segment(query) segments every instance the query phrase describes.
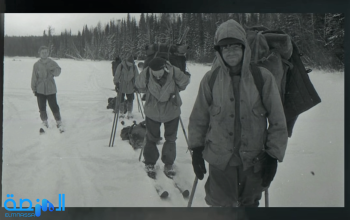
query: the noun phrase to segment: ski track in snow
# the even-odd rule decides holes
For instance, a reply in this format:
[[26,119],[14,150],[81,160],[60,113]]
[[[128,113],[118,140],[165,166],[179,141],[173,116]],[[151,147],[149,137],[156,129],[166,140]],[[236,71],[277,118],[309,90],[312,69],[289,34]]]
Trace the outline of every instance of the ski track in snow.
[[[189,199],[184,199],[172,181],[163,174],[163,165],[160,159],[156,163],[158,181],[170,197],[161,201],[153,185],[154,181],[148,177],[144,170],[144,164],[138,161],[140,149],[134,150],[128,143],[120,139],[120,132],[123,127],[131,125],[133,120],[140,122],[144,119],[138,111],[136,96],[134,102],[134,120],[123,119],[126,125],[122,126],[119,119],[115,140],[114,147],[108,147],[114,115],[110,109],[106,109],[108,98],[116,95],[111,76],[111,61],[76,61],[68,59],[55,60],[62,68],[61,76],[55,78],[58,91],[57,98],[66,132],[60,134],[56,127],[51,110],[47,107],[50,127],[44,135],[39,135],[40,121],[36,98],[31,91],[30,84],[33,65],[38,59],[21,56],[21,62],[13,62],[11,58],[4,58],[3,135],[3,202],[7,199],[6,194],[14,194],[14,199],[27,198],[33,200],[46,198],[56,206],[58,205],[58,194],[65,193],[66,207],[186,207]],[[289,142],[283,163],[279,163],[278,172],[269,190],[271,207],[344,207],[344,77],[343,73],[327,73],[315,70],[310,73],[310,77],[323,102],[300,116],[295,126],[293,135]],[[188,69],[192,75],[190,84],[186,90],[180,93],[183,100],[181,117],[187,133],[188,122],[201,79],[210,66],[188,63]],[[195,177],[181,124],[179,124],[177,144],[177,156],[174,166],[182,185],[190,191]],[[203,180],[198,182],[192,207],[206,207],[204,185],[208,174]],[[264,207],[264,195],[259,206]],[[162,145],[157,145],[160,152]]]

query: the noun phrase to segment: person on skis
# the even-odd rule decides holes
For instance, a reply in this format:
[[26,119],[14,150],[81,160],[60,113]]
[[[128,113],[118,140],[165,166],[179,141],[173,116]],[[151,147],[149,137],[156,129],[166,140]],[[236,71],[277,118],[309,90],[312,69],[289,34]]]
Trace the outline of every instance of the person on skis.
[[[138,69],[135,64],[134,61],[133,56],[130,55],[127,59],[122,61],[118,66],[115,72],[114,79],[115,89],[118,94],[117,98],[120,98],[120,106],[119,110],[120,114],[119,118],[125,118],[125,107],[126,106],[127,114],[127,118],[129,119],[133,118],[133,113],[132,115],[133,107],[133,103],[135,96],[134,97],[135,87],[135,79],[139,74]],[[126,105],[125,105],[124,101],[125,101],[125,95],[127,99],[126,101]],[[121,97],[119,97],[120,94]]]
[[31,87],[33,94],[37,97],[37,101],[39,109],[40,117],[44,126],[47,128],[49,127],[48,120],[48,116],[46,110],[46,103],[48,102],[50,108],[56,121],[56,126],[62,129],[62,124],[59,106],[58,105],[56,96],[57,90],[54,78],[59,76],[61,72],[61,68],[56,62],[49,58],[49,51],[47,46],[41,46],[38,51],[40,58],[34,65],[33,68],[31,82]]
[[[209,175],[205,187],[206,196],[205,201],[210,206],[232,207],[245,206],[257,207],[262,196],[262,192],[268,187],[276,174],[277,166],[277,161],[282,162],[286,149],[288,136],[285,117],[279,91],[273,75],[267,69],[259,67],[264,83],[262,90],[262,99],[255,84],[250,67],[251,57],[251,51],[247,42],[245,31],[240,24],[231,19],[221,24],[217,29],[214,40],[214,47],[216,51],[216,59],[211,70],[207,72],[201,81],[197,97],[190,116],[188,128],[189,132],[189,147],[192,151],[192,163],[195,175],[202,181],[206,172],[205,161],[209,163]],[[214,71],[218,71],[212,88],[208,85]]]
[[163,122],[164,126],[164,134],[165,142],[164,142],[161,154],[161,159],[164,164],[164,172],[168,177],[172,178],[175,174],[173,166],[176,156],[176,143],[179,120],[181,112],[180,108],[182,104],[181,99],[179,95],[179,91],[185,90],[190,81],[190,74],[186,72],[184,73],[178,68],[172,65],[165,59],[156,57],[150,61],[148,67],[146,67],[136,79],[136,83],[135,84],[139,92],[146,93],[146,99],[144,108],[146,127],[146,142],[143,153],[146,172],[150,178],[156,178],[155,165],[160,156],[156,144],[160,138],[160,127]]

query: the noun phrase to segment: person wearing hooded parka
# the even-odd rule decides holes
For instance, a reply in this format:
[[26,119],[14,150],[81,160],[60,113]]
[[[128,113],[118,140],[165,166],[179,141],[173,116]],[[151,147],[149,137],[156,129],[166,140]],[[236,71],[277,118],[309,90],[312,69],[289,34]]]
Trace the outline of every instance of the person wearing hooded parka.
[[125,112],[124,106],[125,96],[127,97],[126,103],[127,113],[127,118],[133,118],[133,113],[132,115],[135,88],[135,80],[136,78],[139,74],[138,69],[135,64],[132,56],[129,56],[128,59],[124,60],[118,65],[116,70],[115,72],[114,79],[115,89],[121,99],[120,102],[123,104],[121,104],[119,109],[120,113],[120,118],[125,118],[125,116],[124,112]]
[[[288,138],[284,112],[278,88],[273,76],[267,69],[259,67],[264,82],[262,90],[262,99],[255,84],[250,64],[251,60],[251,51],[246,39],[246,33],[240,24],[231,19],[219,25],[215,35],[214,44],[216,57],[211,70],[207,72],[201,81],[197,97],[190,116],[188,128],[189,147],[192,151],[192,164],[196,176],[202,181],[207,171],[204,160],[209,163],[209,174],[205,186],[206,195],[205,200],[209,206],[233,207],[244,206],[258,206],[264,190],[269,186],[276,173],[278,161],[282,162],[285,154]],[[217,77],[211,89],[209,84],[212,74],[219,67]]]
[[181,112],[180,108],[182,104],[181,98],[179,94],[180,91],[185,90],[190,81],[190,74],[187,72],[183,72],[178,68],[170,64],[170,62],[162,58],[156,57],[150,61],[148,66],[144,69],[136,79],[136,86],[138,91],[146,94],[144,109],[144,111],[146,118],[146,142],[143,153],[145,166],[145,169],[149,177],[156,178],[155,165],[160,155],[156,144],[160,138],[160,127],[163,122],[164,126],[164,134],[165,142],[164,142],[161,154],[161,159],[164,164],[164,172],[169,178],[173,177],[176,173],[173,166],[176,156],[176,143],[178,126]]

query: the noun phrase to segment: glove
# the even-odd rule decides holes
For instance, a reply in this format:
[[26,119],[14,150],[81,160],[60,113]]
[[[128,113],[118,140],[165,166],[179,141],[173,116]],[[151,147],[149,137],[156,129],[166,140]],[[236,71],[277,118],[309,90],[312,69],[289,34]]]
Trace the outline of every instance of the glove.
[[134,91],[137,93],[139,93],[138,89],[135,85],[134,87]]
[[206,174],[206,172],[205,163],[202,154],[203,149],[204,151],[204,146],[202,146],[193,149],[192,158],[192,163],[194,171],[198,179],[202,180],[204,178],[204,174]]
[[185,71],[184,74],[190,77],[191,77],[191,74],[189,72]]
[[119,90],[119,84],[118,82],[115,86],[115,90],[118,94]]
[[263,162],[262,175],[262,186],[264,187],[268,187],[274,178],[275,175],[277,170],[277,159],[273,158],[269,155],[266,152],[266,158]]
[[36,96],[39,94],[35,91],[34,94]]

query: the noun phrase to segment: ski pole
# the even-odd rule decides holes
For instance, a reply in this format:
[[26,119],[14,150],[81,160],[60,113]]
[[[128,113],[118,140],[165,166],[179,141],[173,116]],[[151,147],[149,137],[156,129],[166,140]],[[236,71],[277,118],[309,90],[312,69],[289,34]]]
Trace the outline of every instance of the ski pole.
[[139,162],[141,159],[144,147],[142,147],[140,153],[139,158]]
[[264,198],[265,196],[265,207],[269,207],[269,193],[267,188],[265,191]]
[[111,144],[112,136],[114,131],[115,125],[116,120],[117,112],[115,112],[114,117],[112,128],[110,137],[109,146],[110,148]]
[[[121,98],[121,94],[119,93],[118,93],[116,102],[115,107],[115,113],[113,125],[111,134],[110,138],[109,147],[113,147],[115,138],[116,132],[119,116],[119,111]],[[112,136],[113,136],[113,140],[112,140]],[[111,144],[111,140],[112,142],[112,146]]]
[[139,93],[137,91],[136,97],[137,95],[137,100],[139,108],[139,110],[141,110],[142,117],[144,120],[144,117],[142,109],[140,103],[139,97]]
[[194,196],[194,195],[198,181],[198,179],[196,176],[195,178],[192,189],[188,204],[188,206],[186,207],[191,207]]
[[[191,207],[194,196],[196,189],[196,185],[197,187],[198,179],[196,175],[192,188],[191,193],[189,200],[188,205],[187,207]],[[191,157],[193,153],[190,151],[191,155]]]
[[116,133],[118,121],[119,119],[119,112],[118,110],[116,122],[115,126],[113,139],[112,144],[112,146],[113,148]]
[[180,121],[182,128],[186,141],[188,148],[189,146],[187,135],[185,130],[184,127],[181,117],[180,115]]

